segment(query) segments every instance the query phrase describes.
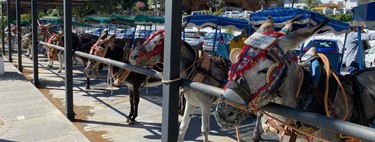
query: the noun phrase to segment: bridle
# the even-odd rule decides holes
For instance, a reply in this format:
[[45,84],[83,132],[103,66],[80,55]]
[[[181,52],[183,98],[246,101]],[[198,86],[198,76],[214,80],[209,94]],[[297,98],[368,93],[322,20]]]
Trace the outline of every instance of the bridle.
[[[140,51],[153,39],[157,36],[159,35],[161,36],[159,40],[157,42],[152,51],[146,53],[142,51],[143,52],[134,52],[131,54],[137,54],[137,56],[140,57],[136,60],[135,61],[131,60],[131,64],[142,65],[146,59],[147,62],[146,65],[155,65],[156,63],[151,62],[150,58],[163,53],[164,39],[164,29],[160,29],[152,34],[147,39],[138,49],[138,51]],[[163,63],[163,58],[162,59],[161,57],[159,62]],[[160,56],[163,57],[163,55]],[[130,55],[133,56],[135,55]]]
[[[240,95],[241,97],[247,104],[246,106],[237,104],[235,107],[248,110],[249,109],[256,110],[270,102],[272,99],[271,95],[280,85],[282,81],[281,81],[286,71],[286,66],[287,56],[281,48],[276,44],[276,45],[267,49],[261,49],[249,46],[245,46],[240,54],[239,53],[238,61],[232,65],[229,75],[229,81],[225,89],[230,88]],[[264,59],[268,59],[276,63],[271,65],[266,74],[266,85],[263,86],[257,89],[256,93],[252,93],[244,76],[245,71],[250,69],[257,65],[259,61],[266,60]],[[228,103],[230,105],[234,103]]]

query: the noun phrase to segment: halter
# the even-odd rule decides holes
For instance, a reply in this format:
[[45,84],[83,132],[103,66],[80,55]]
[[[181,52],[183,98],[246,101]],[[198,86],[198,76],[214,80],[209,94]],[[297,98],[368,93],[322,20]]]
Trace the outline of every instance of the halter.
[[[138,63],[136,64],[141,64],[144,60],[148,59],[156,55],[161,54],[163,50],[164,40],[164,29],[160,29],[152,34],[147,39],[142,45],[143,46],[147,45],[150,41],[158,35],[159,35],[160,33],[161,37],[156,45],[153,49],[152,51],[145,53],[141,52],[137,52],[137,54],[139,57],[139,58],[136,62]],[[163,62],[163,58],[160,58],[160,62],[162,63]]]
[[44,25],[42,25],[40,26],[39,27],[40,30],[44,36],[45,39],[47,39],[48,35],[47,35],[48,33],[51,37],[52,35],[49,30],[49,28],[48,28]]
[[[56,45],[58,46],[62,46],[63,43],[61,38],[58,37],[58,34],[52,34],[50,38],[48,39],[47,43],[52,44],[53,44],[55,38],[58,38],[58,40],[56,40]],[[58,50],[55,49],[49,46],[48,45],[49,49],[49,53],[48,58],[52,60],[56,60],[57,55],[58,51]]]
[[[284,53],[280,47],[276,45],[276,50],[269,48],[263,50],[258,48],[249,46],[245,46],[240,54],[239,53],[238,61],[232,65],[229,75],[229,82],[226,88],[232,88],[236,92],[240,92],[239,95],[243,98],[250,108],[255,109],[265,105],[272,99],[269,95],[276,87],[283,75],[286,65],[285,66],[286,61],[286,57]],[[266,59],[266,58],[271,60],[275,62],[268,70],[266,74],[266,85],[263,86],[257,89],[256,93],[251,93],[245,78],[244,77],[244,73],[258,64],[258,62]]]

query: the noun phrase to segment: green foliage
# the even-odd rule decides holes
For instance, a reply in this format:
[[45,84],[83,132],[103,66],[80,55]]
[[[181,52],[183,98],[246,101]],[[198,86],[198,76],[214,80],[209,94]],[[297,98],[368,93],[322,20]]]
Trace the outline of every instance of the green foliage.
[[309,9],[313,9],[311,8],[321,3],[320,0],[302,0],[299,2],[304,3],[306,3],[309,7]]
[[334,15],[326,15],[326,16],[343,22],[348,22],[352,21],[352,14],[338,14]]
[[74,7],[72,9],[72,14],[76,16],[78,21],[82,21],[82,19],[85,15],[86,16],[91,13],[94,12],[92,6],[90,5],[84,5],[86,6],[82,6]]
[[47,16],[47,14],[43,12],[39,12],[38,14],[38,18],[40,18],[46,16]]
[[222,15],[221,14],[224,10],[222,7],[218,9],[214,12],[214,15],[218,16]]
[[21,14],[20,16],[21,20],[30,21],[31,19],[31,14],[29,13],[25,14]]
[[232,34],[234,34],[234,30],[231,28],[227,28],[226,27],[225,32]]
[[47,10],[47,12],[46,12],[48,16],[55,16],[59,17],[63,15],[63,9],[49,9],[51,10]]

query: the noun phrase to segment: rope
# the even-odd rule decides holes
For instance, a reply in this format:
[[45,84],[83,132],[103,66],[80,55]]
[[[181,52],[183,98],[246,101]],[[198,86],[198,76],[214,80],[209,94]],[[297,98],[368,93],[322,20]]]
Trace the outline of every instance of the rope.
[[[107,78],[107,85],[108,83],[110,85],[111,95],[113,95],[113,77],[115,77],[111,75],[112,69],[112,65],[109,64]],[[109,80],[109,83],[108,82]]]
[[304,135],[307,136],[314,138],[320,141],[326,142],[330,142],[329,141],[324,139],[311,134],[309,134],[300,130],[295,127],[288,124],[277,118],[273,116],[272,116],[264,111],[260,110],[259,110],[260,112],[266,115],[272,119],[273,119],[292,129],[295,131]]
[[237,142],[241,142],[239,131],[239,129],[237,125],[236,128],[236,132]]
[[146,89],[146,94],[148,94],[148,81],[150,78],[151,77],[147,76],[145,81],[146,81],[145,85]]
[[162,83],[168,84],[171,83],[178,81],[179,81],[183,78],[180,77],[175,79],[170,80],[166,80],[162,79]]

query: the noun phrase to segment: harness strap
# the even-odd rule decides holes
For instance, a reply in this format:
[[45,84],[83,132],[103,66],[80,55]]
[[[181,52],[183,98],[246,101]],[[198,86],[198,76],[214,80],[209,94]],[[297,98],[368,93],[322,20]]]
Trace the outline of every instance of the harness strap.
[[330,67],[329,61],[327,57],[323,54],[322,53],[318,53],[318,55],[322,60],[325,66],[326,72],[326,82],[324,98],[324,106],[327,118],[328,117],[330,117],[331,113],[329,109],[328,100],[329,82],[329,78],[330,74],[332,74],[336,80],[340,87],[340,89],[342,93],[344,101],[344,114],[345,114],[342,120],[346,120],[347,117],[349,112],[348,111],[348,103],[347,96],[343,87],[341,83],[341,82],[338,77],[335,73]]
[[[125,70],[127,69],[120,68],[118,72],[114,75],[113,75],[115,78],[113,85],[118,86],[120,85],[122,81],[123,81],[128,77],[131,72],[130,70]],[[123,55],[122,62],[128,62],[129,58],[132,53],[132,50],[126,46],[129,44],[127,42],[123,48]]]
[[245,78],[241,77],[239,79],[238,77],[236,81],[232,81],[228,84],[227,88],[232,88],[232,90],[234,90],[248,105],[251,100],[252,100],[249,87],[247,86],[247,82]]
[[306,136],[311,137],[320,141],[326,142],[330,142],[328,140],[321,138],[311,134],[309,134],[300,130],[297,128],[293,126],[288,124],[277,118],[264,111],[260,110],[258,110],[262,113],[266,115],[272,119],[273,119],[281,123],[297,132]]
[[[199,57],[200,62],[198,66],[198,67],[203,69],[207,71],[209,70],[210,63],[210,59],[209,55],[205,52],[204,51],[201,57]],[[193,77],[192,81],[199,82],[203,82],[205,75],[200,72],[197,72],[195,76]]]
[[224,102],[229,105],[237,108],[241,110],[242,111],[249,111],[249,107],[246,105],[237,104],[237,103],[230,101],[226,99],[225,99],[222,95],[218,101],[220,103],[224,103]]

